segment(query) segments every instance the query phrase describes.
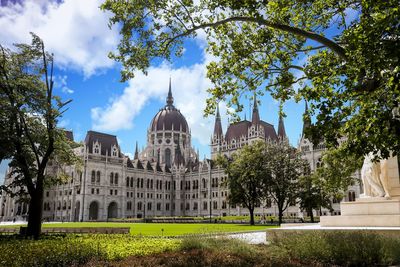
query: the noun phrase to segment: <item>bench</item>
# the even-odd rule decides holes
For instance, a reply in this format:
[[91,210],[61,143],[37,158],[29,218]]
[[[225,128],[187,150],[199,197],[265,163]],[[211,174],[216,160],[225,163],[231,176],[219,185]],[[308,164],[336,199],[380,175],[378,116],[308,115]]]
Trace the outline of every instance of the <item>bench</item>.
[[128,227],[91,227],[71,228],[55,227],[53,228],[42,228],[42,233],[47,234],[65,234],[69,233],[78,234],[129,234],[130,232],[130,228]]
[[19,233],[19,228],[11,227],[13,228],[0,228],[0,234],[14,234]]

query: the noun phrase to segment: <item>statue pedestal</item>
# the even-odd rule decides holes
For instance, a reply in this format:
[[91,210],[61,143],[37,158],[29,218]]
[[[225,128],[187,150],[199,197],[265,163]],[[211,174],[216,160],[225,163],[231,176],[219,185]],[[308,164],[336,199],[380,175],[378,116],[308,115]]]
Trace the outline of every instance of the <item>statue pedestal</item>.
[[321,216],[320,221],[320,225],[324,227],[336,227],[340,226],[347,227],[400,227],[400,200],[396,199],[374,198],[361,198],[353,202],[341,202],[341,216]]
[[399,169],[397,157],[390,157],[387,162],[387,176],[390,196],[390,200],[383,197],[375,197],[357,198],[355,202],[343,202],[340,204],[341,214],[340,216],[320,216],[320,225],[328,227],[400,227],[400,188]]

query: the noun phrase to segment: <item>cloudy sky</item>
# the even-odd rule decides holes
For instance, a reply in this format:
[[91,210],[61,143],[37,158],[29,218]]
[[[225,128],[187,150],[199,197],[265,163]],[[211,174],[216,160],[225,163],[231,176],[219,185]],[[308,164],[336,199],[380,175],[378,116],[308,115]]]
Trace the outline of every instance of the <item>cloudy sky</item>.
[[[55,81],[56,93],[64,99],[73,99],[69,109],[60,122],[60,126],[73,131],[76,141],[83,140],[88,130],[95,130],[117,135],[123,152],[133,154],[136,140],[142,148],[146,143],[146,132],[152,118],[165,103],[169,78],[172,78],[172,88],[175,104],[186,117],[192,132],[193,146],[199,149],[201,158],[210,154],[208,145],[213,128],[214,117],[204,118],[203,111],[207,95],[206,90],[210,85],[210,81],[206,79],[205,66],[210,58],[204,51],[205,43],[201,36],[197,39],[186,43],[184,56],[169,63],[165,62],[150,68],[147,76],[140,73],[130,82],[120,83],[120,66],[107,57],[108,52],[115,49],[119,39],[117,29],[110,30],[107,25],[109,14],[99,10],[100,0],[80,0],[50,1],[40,0],[12,1],[0,0],[0,44],[11,47],[13,43],[30,43],[30,32],[34,32],[43,39],[47,50],[55,54],[56,77]],[[305,104],[289,101],[284,108],[287,117],[285,121],[287,133],[292,144],[297,145],[302,125],[301,118]],[[278,117],[278,103],[266,95],[261,99],[260,114],[262,119],[273,124],[277,129]],[[221,109],[224,130],[226,129],[228,117],[224,114],[226,108],[222,104]],[[249,118],[250,106],[240,116]],[[0,169],[0,180],[4,175],[4,165]]]

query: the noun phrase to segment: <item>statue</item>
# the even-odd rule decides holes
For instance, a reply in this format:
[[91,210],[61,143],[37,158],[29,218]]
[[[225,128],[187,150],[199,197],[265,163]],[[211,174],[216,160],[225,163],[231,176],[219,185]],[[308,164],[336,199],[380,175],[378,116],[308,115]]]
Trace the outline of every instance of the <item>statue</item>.
[[381,197],[390,198],[388,180],[388,175],[387,160],[383,160],[375,162],[373,161],[374,157],[373,153],[369,153],[365,158],[361,171],[361,175],[363,184],[364,194],[361,195],[361,197]]

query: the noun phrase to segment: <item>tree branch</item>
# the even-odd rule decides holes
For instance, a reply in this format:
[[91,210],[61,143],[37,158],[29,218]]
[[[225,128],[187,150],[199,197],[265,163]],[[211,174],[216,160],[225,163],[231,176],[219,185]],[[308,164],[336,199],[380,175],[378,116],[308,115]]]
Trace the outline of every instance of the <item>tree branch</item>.
[[344,48],[339,45],[335,42],[323,36],[316,33],[297,28],[292,26],[276,23],[271,22],[263,19],[253,17],[239,16],[235,16],[215,22],[211,23],[206,23],[198,25],[182,33],[175,36],[170,39],[166,46],[167,47],[175,40],[182,37],[189,35],[198,30],[212,27],[216,27],[230,22],[251,22],[286,32],[290,33],[310,39],[315,41],[329,48],[343,60],[347,60],[347,57]]

